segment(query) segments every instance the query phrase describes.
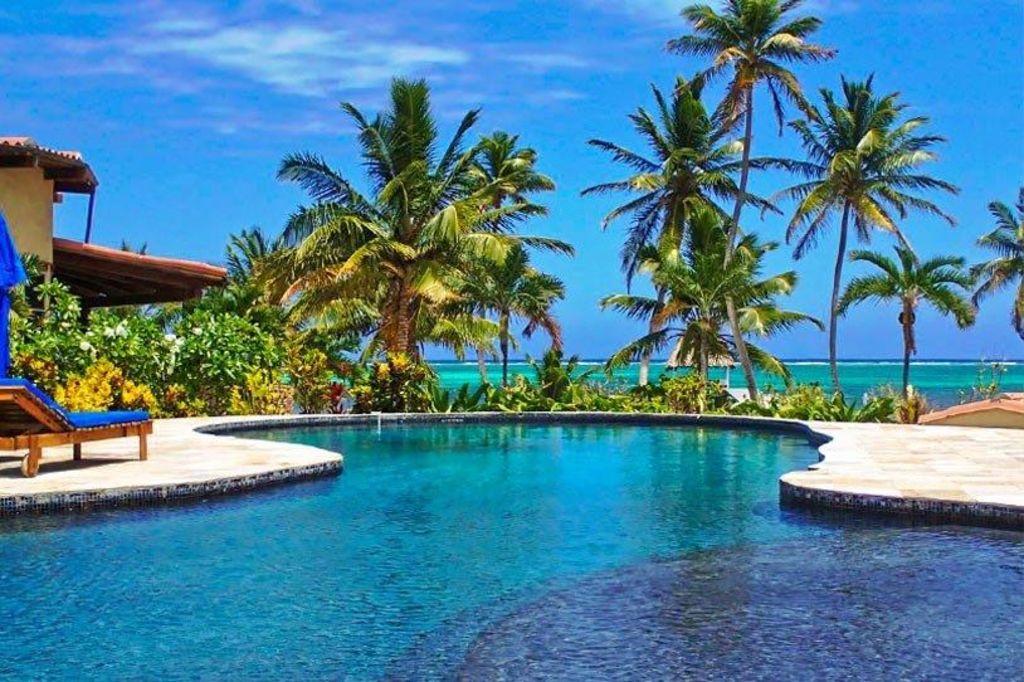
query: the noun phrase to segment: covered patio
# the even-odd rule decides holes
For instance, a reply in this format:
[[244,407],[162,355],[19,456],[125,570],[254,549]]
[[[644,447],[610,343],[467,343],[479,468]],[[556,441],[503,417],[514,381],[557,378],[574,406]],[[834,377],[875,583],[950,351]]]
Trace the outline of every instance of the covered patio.
[[[93,220],[99,180],[81,153],[46,147],[25,136],[0,136],[0,203],[19,251],[39,258],[46,270],[47,277],[54,277],[65,284],[81,299],[83,310],[124,305],[139,305],[185,301],[199,296],[205,288],[223,284],[228,276],[224,268],[201,262],[143,254],[93,244]],[[64,202],[66,195],[83,195],[89,198],[82,241],[54,236],[54,207]]]

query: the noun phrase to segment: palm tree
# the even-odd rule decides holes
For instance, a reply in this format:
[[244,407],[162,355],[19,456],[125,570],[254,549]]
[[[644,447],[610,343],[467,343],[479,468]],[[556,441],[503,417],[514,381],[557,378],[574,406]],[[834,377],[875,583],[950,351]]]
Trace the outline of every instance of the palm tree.
[[372,338],[367,350],[383,349],[418,356],[422,343],[432,340],[456,348],[477,346],[485,327],[473,317],[443,318],[444,307],[459,296],[454,287],[468,267],[482,259],[499,265],[515,243],[565,250],[562,242],[511,235],[513,225],[535,210],[516,200],[502,204],[502,197],[516,195],[499,182],[480,182],[476,172],[481,147],[464,148],[464,138],[479,118],[476,109],[465,114],[448,144],[441,146],[426,82],[397,79],[392,82],[389,108],[371,120],[348,102],[341,107],[356,125],[361,158],[369,180],[370,193],[364,193],[317,155],[306,153],[290,155],[283,160],[278,177],[301,185],[315,202],[298,210],[289,220],[283,238],[291,248],[274,269],[275,275],[290,284],[284,294],[302,314],[330,317],[335,322],[349,320]]
[[996,220],[997,228],[979,239],[978,245],[997,253],[997,257],[975,267],[972,273],[984,279],[972,298],[976,306],[986,297],[1007,286],[1018,285],[1013,304],[1011,318],[1013,327],[1019,336],[1024,340],[1024,186],[1019,191],[1015,214],[1008,205],[1001,202],[993,202],[989,204],[989,210]]
[[[790,293],[796,285],[797,275],[792,271],[766,277],[762,273],[764,256],[778,246],[774,243],[762,243],[753,235],[745,235],[737,245],[733,260],[722,266],[728,238],[722,218],[706,210],[694,216],[687,245],[681,258],[668,257],[652,247],[645,251],[644,269],[650,271],[657,287],[668,294],[663,303],[654,298],[623,294],[609,296],[601,302],[602,307],[615,309],[632,317],[653,316],[658,323],[658,329],[632,342],[616,352],[608,362],[609,368],[623,364],[640,355],[671,346],[670,364],[693,364],[705,379],[712,360],[723,357],[735,358],[737,342],[728,325],[727,300],[736,301],[742,333],[766,337],[805,322],[822,325],[806,314],[780,309],[776,298]],[[764,370],[789,379],[789,373],[782,361],[747,341],[752,363]]]
[[248,229],[242,229],[240,233],[230,235],[226,249],[226,267],[230,279],[234,282],[246,282],[254,278],[261,263],[271,257],[282,248],[282,239],[271,239],[258,225]]
[[956,222],[932,202],[919,195],[921,191],[941,191],[954,194],[959,190],[953,185],[920,172],[919,167],[937,158],[930,148],[944,139],[935,135],[916,135],[917,129],[929,122],[926,117],[915,117],[899,122],[906,105],[899,103],[897,93],[875,96],[872,77],[863,82],[852,82],[842,79],[842,101],[829,89],[821,89],[824,111],[812,106],[809,119],[790,124],[800,137],[809,160],[796,165],[811,179],[779,193],[798,201],[787,231],[787,243],[797,238],[793,257],[800,259],[814,246],[835,215],[841,215],[838,248],[834,271],[829,330],[829,357],[834,388],[841,393],[837,361],[837,332],[842,276],[851,221],[861,242],[869,242],[873,231],[879,230],[895,235],[904,246],[910,246],[897,222],[914,210],[943,218],[952,225]]
[[561,329],[552,311],[552,305],[565,298],[565,287],[562,281],[555,277],[538,271],[530,265],[528,251],[521,246],[514,246],[500,266],[489,265],[478,269],[465,282],[459,291],[470,307],[481,314],[493,314],[497,316],[498,337],[502,366],[502,385],[508,385],[508,366],[510,346],[516,344],[510,325],[516,318],[524,321],[523,337],[529,338],[539,329],[543,329],[551,337],[552,347],[558,350],[562,348]]
[[881,272],[854,278],[847,287],[840,301],[839,311],[842,316],[853,306],[868,301],[882,302],[895,300],[902,307],[898,319],[902,329],[904,346],[902,383],[904,395],[909,397],[911,356],[917,353],[915,330],[916,312],[921,303],[928,303],[943,315],[952,315],[961,329],[971,326],[975,319],[975,310],[967,299],[958,290],[969,290],[974,280],[965,269],[965,259],[943,255],[921,263],[911,250],[904,246],[896,246],[898,262],[879,253],[861,250],[853,251],[849,260],[873,264]]
[[[733,177],[740,170],[741,143],[726,138],[729,131],[715,125],[701,101],[702,87],[699,80],[689,81],[679,78],[669,101],[657,87],[651,86],[657,106],[653,114],[642,107],[629,116],[634,128],[650,149],[649,157],[608,141],[593,139],[590,144],[611,154],[614,160],[631,168],[635,173],[622,180],[596,185],[584,190],[584,195],[618,192],[628,192],[640,195],[610,212],[603,221],[603,229],[624,216],[631,220],[621,253],[626,282],[629,290],[646,248],[655,245],[671,259],[683,243],[690,218],[697,211],[708,210],[728,218],[716,202],[736,199],[741,192]],[[640,385],[648,383],[651,355],[644,353],[640,357]],[[752,196],[749,200],[763,209],[771,208],[764,200]],[[660,329],[652,313],[649,319],[649,334]],[[758,159],[751,164],[762,166],[767,161]],[[665,297],[660,289],[657,294],[659,301]]]
[[[556,185],[549,177],[538,172],[536,168],[537,154],[534,149],[520,146],[518,136],[500,130],[482,138],[479,143],[479,155],[472,172],[477,183],[481,186],[494,185],[497,189],[492,207],[499,208],[508,201],[520,204],[524,215],[547,215],[546,208],[531,202],[529,195],[540,192],[554,191]],[[479,370],[482,383],[488,383],[486,363],[486,354],[494,355],[482,346],[476,349]],[[486,276],[486,267],[481,269]]]
[[[747,194],[753,138],[754,94],[757,85],[767,85],[781,135],[784,119],[783,98],[789,99],[806,112],[808,107],[797,77],[786,65],[795,63],[823,61],[834,57],[835,50],[806,42],[822,25],[821,19],[811,16],[794,17],[794,13],[803,4],[803,0],[728,0],[720,12],[706,4],[690,5],[681,14],[692,26],[693,33],[670,41],[667,49],[678,54],[710,57],[713,64],[701,74],[701,80],[712,80],[731,67],[732,75],[726,95],[716,115],[729,126],[736,125],[742,116],[744,129],[739,189],[733,211],[725,260],[732,259]],[[730,301],[728,308],[730,323],[737,342],[737,349],[751,396],[756,399],[757,387],[751,363],[746,352],[735,307]]]
[[495,209],[508,201],[521,205],[523,212],[532,215],[546,215],[546,208],[532,203],[528,195],[555,190],[555,184],[552,179],[536,170],[537,153],[533,148],[519,146],[519,137],[499,130],[479,140],[477,160],[471,172],[481,187],[493,186],[495,191]]

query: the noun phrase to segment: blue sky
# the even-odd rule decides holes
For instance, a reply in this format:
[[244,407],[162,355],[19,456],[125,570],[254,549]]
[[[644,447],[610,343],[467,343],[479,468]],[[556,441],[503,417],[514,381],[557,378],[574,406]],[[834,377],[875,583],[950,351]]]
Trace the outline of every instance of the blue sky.
[[[599,223],[616,199],[579,198],[580,189],[623,173],[585,143],[594,136],[637,146],[625,115],[650,101],[649,83],[669,87],[677,73],[692,75],[702,63],[664,53],[665,41],[684,32],[679,2],[664,0],[557,0],[514,2],[243,0],[219,3],[184,0],[9,0],[0,7],[1,134],[29,135],[46,145],[83,151],[100,178],[94,239],[111,245],[148,243],[151,252],[219,261],[227,234],[255,224],[275,232],[303,197],[296,187],[278,183],[273,176],[283,154],[314,150],[356,179],[360,176],[351,131],[336,104],[346,99],[371,112],[380,107],[392,75],[427,76],[441,120],[448,127],[468,108],[483,107],[482,133],[505,128],[539,151],[541,167],[558,182],[558,191],[546,198],[551,214],[525,229],[573,241],[579,251],[575,260],[543,256],[538,264],[563,276],[570,292],[559,309],[569,350],[591,358],[605,355],[640,332],[636,325],[597,308],[597,298],[623,289],[617,258],[622,228],[601,232]],[[1024,25],[1020,0],[811,0],[807,6],[826,20],[818,41],[840,50],[833,62],[798,69],[806,90],[838,86],[840,73],[858,79],[874,72],[879,90],[900,91],[914,113],[932,117],[931,130],[949,138],[931,172],[962,187],[960,196],[937,198],[960,222],[955,229],[928,217],[911,217],[904,225],[920,254],[955,253],[974,261],[983,258],[973,241],[992,226],[986,207],[993,198],[1012,203],[1024,176],[1024,66],[1019,44]],[[986,304],[975,328],[965,332],[925,311],[919,318],[921,357],[1011,358],[1024,356],[1024,346],[1009,327],[1009,297],[1001,296]],[[867,307],[851,315],[841,326],[841,357],[896,357],[901,352],[895,309]],[[796,267],[802,282],[788,306],[825,318],[835,241],[834,233]],[[825,356],[826,336],[808,328],[774,340],[768,345],[786,358]],[[756,131],[755,154],[799,155],[793,135],[778,137],[772,120],[762,117]],[[58,233],[82,238],[85,200],[71,197],[58,210]],[[769,195],[789,181],[783,175],[756,176],[754,190]],[[768,239],[781,239],[786,217],[770,217],[755,226]],[[793,267],[785,247],[772,256],[776,271]],[[890,248],[890,241],[877,237],[874,247]]]

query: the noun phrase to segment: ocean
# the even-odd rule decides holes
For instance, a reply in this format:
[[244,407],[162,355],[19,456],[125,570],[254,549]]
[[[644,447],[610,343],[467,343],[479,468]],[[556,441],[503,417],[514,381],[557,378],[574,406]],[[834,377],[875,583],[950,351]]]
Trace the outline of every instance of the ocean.
[[[991,380],[990,364],[977,361],[951,360],[914,361],[911,367],[911,383],[933,406],[944,407],[962,402],[962,396],[981,381],[987,382]],[[850,360],[840,362],[840,375],[846,396],[858,398],[883,386],[898,388],[901,382],[902,364],[899,360]],[[432,362],[438,373],[443,387],[455,389],[464,384],[479,386],[480,378],[476,362],[441,362]],[[828,362],[820,360],[792,360],[787,363],[797,383],[818,383],[828,389],[831,384]],[[1024,391],[1024,360],[999,362],[1006,370],[1001,377],[1001,390],[1006,391]],[[610,381],[600,372],[593,380],[624,387],[635,384],[639,368],[635,364],[616,371]],[[520,374],[532,379],[535,373],[526,362],[512,362],[509,375]],[[492,383],[500,382],[501,370],[499,363],[488,363],[488,375]],[[744,387],[742,371],[737,367],[730,371],[731,386]],[[779,379],[761,374],[758,378],[761,386],[784,387]],[[581,362],[581,369],[604,366],[600,359]],[[714,369],[711,373],[712,378],[724,381],[726,377],[725,369]],[[652,377],[657,378],[664,370],[663,365],[652,364]]]

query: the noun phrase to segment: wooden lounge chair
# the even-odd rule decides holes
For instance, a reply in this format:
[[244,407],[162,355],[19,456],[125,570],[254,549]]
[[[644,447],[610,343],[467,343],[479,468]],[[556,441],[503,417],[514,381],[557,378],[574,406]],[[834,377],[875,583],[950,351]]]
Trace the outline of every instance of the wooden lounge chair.
[[38,473],[43,448],[73,444],[74,460],[81,460],[81,443],[125,437],[139,437],[139,460],[147,460],[147,436],[152,433],[152,422],[147,412],[68,412],[33,384],[25,379],[0,378],[0,451],[29,450],[21,462],[22,475],[32,477]]

